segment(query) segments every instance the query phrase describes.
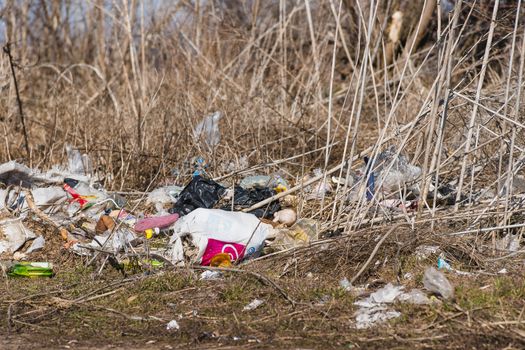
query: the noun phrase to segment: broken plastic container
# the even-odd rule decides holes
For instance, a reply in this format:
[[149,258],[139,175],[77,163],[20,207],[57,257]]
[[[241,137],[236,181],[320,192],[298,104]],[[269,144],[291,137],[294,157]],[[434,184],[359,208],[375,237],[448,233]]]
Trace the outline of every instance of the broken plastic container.
[[290,187],[286,180],[277,174],[273,175],[256,175],[248,176],[242,179],[239,185],[243,188],[247,189],[259,187],[261,188],[268,187],[277,191],[278,192],[287,190]]

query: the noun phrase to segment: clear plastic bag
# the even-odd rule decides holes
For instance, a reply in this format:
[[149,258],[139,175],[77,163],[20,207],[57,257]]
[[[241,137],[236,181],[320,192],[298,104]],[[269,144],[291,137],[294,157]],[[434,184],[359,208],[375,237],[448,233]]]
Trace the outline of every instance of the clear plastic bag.
[[203,137],[205,142],[210,148],[212,148],[219,144],[221,137],[219,126],[219,122],[222,117],[222,112],[216,112],[212,114],[207,116],[199,123],[198,123],[194,129],[194,134],[195,138],[199,140]]
[[70,145],[66,145],[66,151],[68,159],[68,170],[73,174],[85,174],[85,171],[83,162],[82,155],[79,150],[74,148]]
[[433,267],[429,267],[425,272],[423,280],[423,283],[426,289],[434,293],[441,295],[445,299],[450,299],[454,297],[454,288],[448,280],[443,273],[437,270]]

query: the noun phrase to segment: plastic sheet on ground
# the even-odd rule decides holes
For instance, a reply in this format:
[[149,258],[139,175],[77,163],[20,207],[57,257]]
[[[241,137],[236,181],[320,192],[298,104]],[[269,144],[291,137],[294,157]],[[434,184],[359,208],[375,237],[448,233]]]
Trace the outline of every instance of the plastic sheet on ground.
[[254,299],[247,305],[243,308],[243,311],[250,311],[254,310],[260,306],[264,303],[264,300],[258,299]]
[[90,242],[86,244],[82,243],[75,243],[72,247],[73,252],[79,255],[91,255],[94,251],[83,246],[90,247],[96,249],[101,249],[112,252],[117,253],[121,251],[127,251],[130,246],[134,245],[137,241],[138,237],[135,233],[128,229],[124,229],[116,229],[113,233],[109,232],[103,235],[98,235]]
[[24,245],[26,241],[30,240],[35,238],[36,236],[32,231],[25,227],[20,218],[15,218],[13,219],[4,219],[0,221],[0,254],[5,252],[10,253],[14,253]]
[[432,266],[425,271],[423,279],[423,283],[426,289],[434,293],[441,295],[445,299],[450,299],[454,297],[454,289],[453,287],[443,273],[437,270]]
[[415,165],[411,164],[406,156],[397,153],[395,146],[393,146],[376,155],[378,156],[370,159],[365,156],[365,167],[359,171],[364,174],[363,178],[367,178],[367,197],[369,200],[374,196],[378,194],[386,195],[399,192],[400,189],[412,189],[412,184],[421,174],[421,168]]
[[[48,187],[38,187],[31,190],[35,205],[41,210],[46,213],[53,213],[59,210],[59,206],[66,201],[67,197],[66,192],[61,187],[55,186]],[[28,208],[28,205],[25,199],[25,194],[13,188],[12,190],[5,189],[0,189],[0,209],[5,208],[5,204],[11,210],[19,209],[24,210]]]
[[219,271],[213,271],[207,270],[203,272],[202,272],[200,276],[200,280],[219,280],[223,278],[223,276],[221,272]]
[[395,286],[389,282],[387,285],[373,293],[369,297],[356,301],[354,304],[360,307],[355,314],[356,320],[356,328],[363,329],[368,328],[378,323],[394,318],[398,317],[402,314],[397,311],[390,309],[388,305],[394,303],[395,301],[406,302],[416,304],[428,304],[431,302],[422,291],[415,289],[409,292],[404,292],[404,286]]
[[31,243],[30,247],[26,250],[25,254],[29,254],[33,252],[38,251],[44,248],[45,242],[45,238],[42,236],[38,236],[38,237],[34,239]]

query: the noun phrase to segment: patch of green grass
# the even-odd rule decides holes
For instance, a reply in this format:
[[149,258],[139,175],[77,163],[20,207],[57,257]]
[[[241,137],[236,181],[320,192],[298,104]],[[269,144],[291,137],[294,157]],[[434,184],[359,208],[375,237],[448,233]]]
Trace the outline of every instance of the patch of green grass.
[[168,273],[157,275],[151,277],[143,280],[139,282],[135,289],[140,292],[170,292],[179,290],[195,284],[199,282],[194,279],[192,275],[186,274],[171,273]]
[[245,288],[244,288],[239,284],[232,284],[225,288],[220,294],[220,298],[222,301],[230,303],[231,302],[246,302],[248,298],[247,299],[247,294]]
[[515,280],[507,276],[502,276],[494,279],[490,287],[481,290],[478,286],[464,285],[460,285],[456,287],[456,295],[458,304],[463,308],[469,309],[478,308],[489,308],[499,306],[501,303],[506,304],[511,304],[516,301],[522,301],[525,296],[525,286],[522,280]]

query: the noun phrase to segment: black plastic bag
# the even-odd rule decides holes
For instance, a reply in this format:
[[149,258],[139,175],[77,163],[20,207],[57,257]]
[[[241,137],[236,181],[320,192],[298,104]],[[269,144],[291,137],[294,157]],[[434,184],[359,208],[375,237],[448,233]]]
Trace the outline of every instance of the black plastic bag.
[[168,211],[171,213],[177,213],[181,216],[186,215],[198,208],[205,208],[212,209],[225,192],[225,188],[211,179],[206,179],[197,174],[192,180],[183,190],[180,194],[179,198],[173,207]]
[[[265,188],[257,187],[249,189],[245,189],[237,185],[234,190],[234,209],[239,210],[251,207],[251,206],[275,195],[275,191],[269,188]],[[273,214],[281,209],[281,207],[278,201],[272,201],[270,204],[248,212],[260,218],[262,217],[267,218],[273,218]],[[230,201],[229,205],[222,207],[223,210],[231,210],[232,206]]]

